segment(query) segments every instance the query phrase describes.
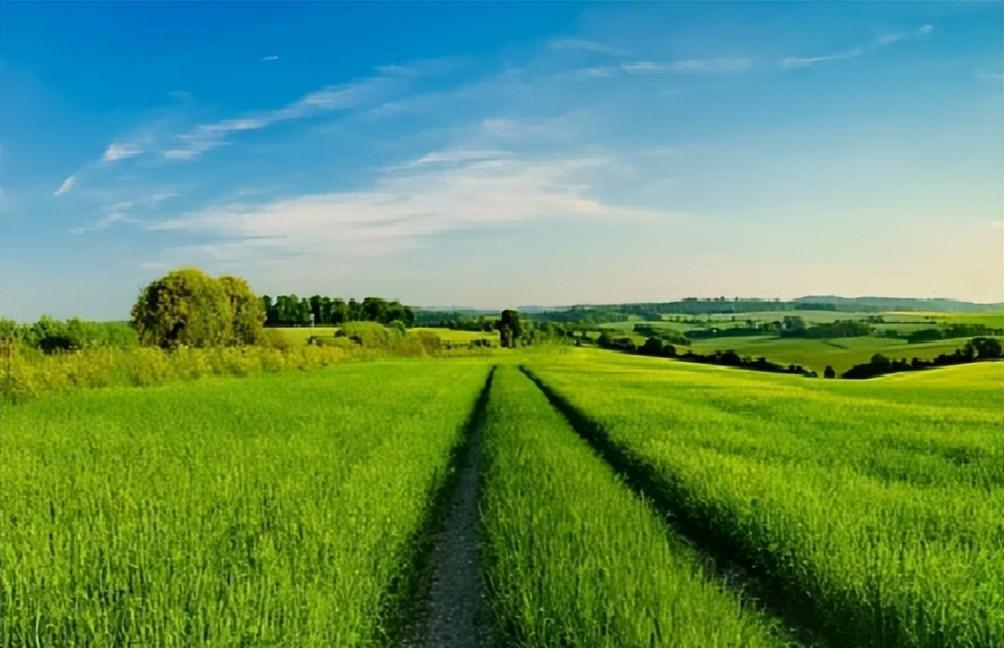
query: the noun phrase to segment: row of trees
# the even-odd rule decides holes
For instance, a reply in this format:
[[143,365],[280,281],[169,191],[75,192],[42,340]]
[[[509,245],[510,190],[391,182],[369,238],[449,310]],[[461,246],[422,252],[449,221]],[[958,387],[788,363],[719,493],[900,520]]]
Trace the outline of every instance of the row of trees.
[[627,337],[612,337],[603,332],[597,340],[597,345],[603,348],[648,356],[672,358],[690,362],[742,368],[758,371],[795,374],[810,377],[817,377],[816,373],[797,364],[783,365],[772,362],[763,357],[753,358],[740,356],[735,350],[716,351],[712,354],[701,355],[690,351],[680,354],[673,345],[658,337],[649,337],[640,347]]
[[874,354],[869,362],[856,365],[842,374],[842,378],[859,379],[869,378],[885,374],[926,369],[930,367],[947,366],[1001,358],[1004,354],[1004,348],[998,339],[984,337],[974,337],[962,347],[949,354],[941,354],[930,360],[926,360],[916,357],[909,361],[905,358],[891,359],[881,354]]
[[406,327],[411,327],[415,322],[415,315],[411,308],[396,301],[391,301],[376,297],[366,297],[360,302],[353,298],[347,299],[317,295],[305,299],[292,294],[273,297],[266,295],[262,297],[267,326],[297,326],[330,325],[337,326],[350,321],[368,321],[386,324],[393,322],[400,322]]

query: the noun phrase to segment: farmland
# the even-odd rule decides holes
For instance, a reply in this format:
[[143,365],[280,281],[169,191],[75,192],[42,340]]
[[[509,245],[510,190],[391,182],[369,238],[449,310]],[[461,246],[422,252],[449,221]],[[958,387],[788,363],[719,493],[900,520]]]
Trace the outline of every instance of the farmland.
[[[0,411],[0,646],[94,645],[461,645],[452,634],[428,635],[424,610],[464,609],[449,590],[424,586],[446,552],[475,558],[449,564],[451,582],[477,583],[478,623],[501,645],[550,646],[1004,646],[1004,576],[998,558],[1004,550],[1004,450],[1000,413],[1004,408],[1004,364],[985,362],[856,382],[766,374],[588,349],[552,345],[459,358],[376,359],[314,369],[141,387],[115,387],[48,394]],[[444,496],[468,487],[465,516],[443,514]],[[451,480],[461,461],[473,462],[475,480]]]
[[410,557],[429,508],[429,495],[445,477],[450,452],[460,439],[488,369],[483,364],[458,361],[451,364],[379,363],[306,373],[270,375],[238,381],[216,379],[157,388],[100,390],[54,397],[3,410],[0,419],[0,520],[0,646],[234,645],[281,643],[300,646],[352,645],[375,642],[394,627],[395,597],[406,590]]

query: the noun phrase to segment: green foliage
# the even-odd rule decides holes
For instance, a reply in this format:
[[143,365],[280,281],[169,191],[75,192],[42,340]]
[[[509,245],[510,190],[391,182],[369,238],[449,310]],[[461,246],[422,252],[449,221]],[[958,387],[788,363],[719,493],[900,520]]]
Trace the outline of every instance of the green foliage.
[[[385,643],[399,612],[416,556],[416,541],[430,513],[431,497],[446,479],[448,461],[485,380],[487,366],[462,360],[445,364],[405,362],[355,364],[328,371],[263,376],[243,381],[207,380],[155,389],[82,392],[0,409],[0,646],[160,646],[166,648],[197,646],[370,646]],[[138,353],[174,362],[180,355],[241,357],[243,349],[187,349],[176,355],[145,347]]]
[[197,269],[189,268],[173,271],[148,285],[142,292],[132,311],[132,318],[142,344],[164,348],[174,348],[180,346],[203,347],[219,346],[227,343],[233,339],[231,306],[226,292],[219,282]]
[[507,309],[502,311],[498,326],[500,338],[500,347],[505,348],[516,348],[520,343],[523,333],[523,329],[518,311]]
[[233,342],[239,345],[249,345],[259,343],[264,335],[265,309],[263,302],[258,298],[244,279],[233,276],[224,276],[217,279],[229,302],[231,317],[231,324],[230,328]]
[[565,423],[538,389],[514,368],[497,370],[488,405],[485,431],[483,520],[486,532],[485,568],[491,608],[504,635],[502,645],[531,647],[568,646],[603,648],[634,646],[693,648],[781,646],[786,644],[771,634],[770,625],[750,610],[738,596],[722,591],[716,583],[703,577],[699,559],[690,548],[670,536],[663,520],[648,504],[634,496],[614,474]]

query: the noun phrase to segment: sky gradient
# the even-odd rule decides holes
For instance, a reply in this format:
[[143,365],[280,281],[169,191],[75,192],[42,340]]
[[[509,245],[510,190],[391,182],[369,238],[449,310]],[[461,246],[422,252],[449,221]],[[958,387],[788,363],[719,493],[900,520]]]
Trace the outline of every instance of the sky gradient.
[[668,300],[688,296],[894,295],[1004,301],[1002,8],[1000,3],[773,3],[758,4],[189,4],[1,4],[0,9],[0,314],[26,320],[42,314],[123,320],[142,285],[175,266],[244,275],[259,293],[379,295],[417,305],[501,306]]

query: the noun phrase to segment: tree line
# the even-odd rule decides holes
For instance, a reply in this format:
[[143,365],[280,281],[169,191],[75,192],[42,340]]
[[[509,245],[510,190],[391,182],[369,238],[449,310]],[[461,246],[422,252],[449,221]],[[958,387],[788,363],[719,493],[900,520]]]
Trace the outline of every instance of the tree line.
[[690,351],[678,353],[676,348],[659,337],[649,337],[640,347],[629,337],[612,337],[604,331],[597,339],[597,346],[606,349],[647,356],[671,358],[683,361],[740,368],[757,371],[802,375],[808,377],[817,377],[817,373],[797,364],[782,365],[768,360],[764,357],[753,358],[741,356],[733,350],[717,351],[711,354],[700,354]]
[[891,373],[920,370],[932,367],[946,366],[998,359],[1004,356],[1004,348],[998,339],[985,337],[974,337],[963,346],[951,353],[941,354],[930,360],[913,357],[911,361],[905,358],[891,359],[882,354],[875,354],[868,362],[855,365],[841,375],[842,378],[855,379],[864,379]]
[[347,299],[317,295],[301,298],[294,294],[272,297],[265,294],[262,298],[266,326],[282,326],[293,327],[323,325],[338,326],[346,322],[359,321],[367,321],[388,324],[398,322],[409,328],[414,325],[416,318],[413,310],[395,300],[387,300],[377,297],[366,297],[361,302],[353,298]]

